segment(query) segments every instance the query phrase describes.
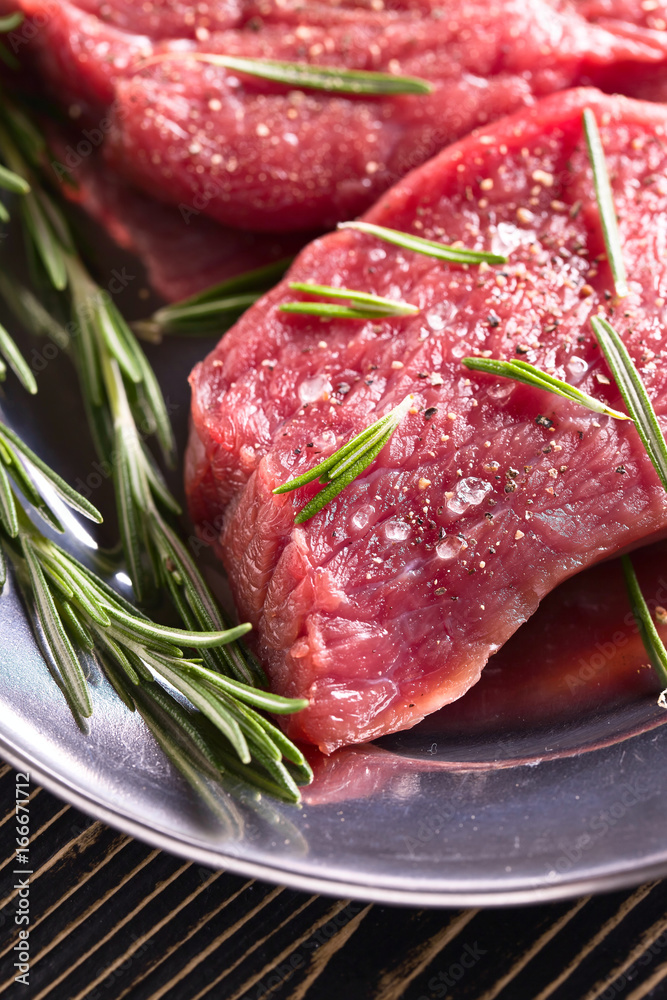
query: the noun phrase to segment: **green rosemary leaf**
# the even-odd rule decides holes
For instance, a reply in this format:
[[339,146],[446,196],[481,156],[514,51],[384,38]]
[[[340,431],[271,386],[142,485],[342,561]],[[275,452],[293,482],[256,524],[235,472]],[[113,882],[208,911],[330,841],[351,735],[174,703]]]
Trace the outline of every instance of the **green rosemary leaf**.
[[103,388],[99,353],[96,343],[96,331],[91,319],[85,300],[81,300],[75,291],[73,304],[75,320],[78,328],[79,335],[74,339],[77,361],[77,366],[85,398],[89,400],[91,407],[100,408],[103,404]]
[[283,790],[283,794],[289,802],[297,803],[300,799],[300,792],[293,777],[282,762],[273,760],[258,747],[254,747],[254,755],[258,763],[262,765],[269,774]]
[[22,546],[31,583],[31,588],[35,599],[37,614],[48,644],[61,671],[62,678],[72,701],[81,716],[88,717],[92,714],[92,704],[86,680],[82,668],[63,625],[41,567],[39,559],[28,538],[24,538]]
[[[2,143],[8,159],[12,158],[13,162],[9,162],[9,167],[18,173],[23,174],[24,170],[17,168],[21,165],[15,161],[22,158],[18,151],[18,146],[32,166],[37,166],[40,162],[46,149],[46,140],[27,115],[18,107],[7,100],[3,95],[1,103],[2,114],[8,124],[12,137],[9,149],[6,141]],[[7,136],[3,129],[3,136]]]
[[379,438],[375,444],[359,459],[353,465],[349,466],[346,473],[333,480],[304,506],[295,517],[295,524],[303,524],[310,519],[337,496],[343,489],[357,478],[372,462],[389,441],[395,428],[392,428]]
[[81,620],[76,610],[69,600],[65,599],[58,599],[57,604],[60,615],[66,628],[70,634],[81,647],[92,653],[95,648],[95,644],[91,633]]
[[583,111],[583,125],[589,158],[591,165],[604,240],[617,296],[622,299],[629,294],[626,271],[618,223],[608,171],[600,135],[594,112],[589,107]]
[[44,501],[40,498],[39,503],[35,505],[35,511],[53,530],[59,534],[63,534],[65,531],[65,527],[57,516]]
[[209,754],[202,755],[198,745],[187,742],[183,737],[185,723],[180,720],[176,723],[158,706],[154,697],[148,699],[137,699],[137,707],[144,721],[174,768],[178,771],[201,801],[205,803],[223,825],[224,837],[233,842],[243,835],[244,821],[235,804],[227,792],[225,786],[220,787],[220,768],[218,762],[214,764],[210,761]]
[[[98,641],[112,656],[114,663],[120,665],[132,685],[139,685],[142,677],[151,676],[142,663],[140,670],[136,670],[134,664],[127,655],[121,644],[106,630],[95,627],[95,635]],[[131,658],[136,662],[136,657]]]
[[[148,594],[153,592],[149,575],[146,571],[143,555],[145,550],[143,544],[145,538],[139,523],[139,515],[131,487],[126,458],[121,447],[117,445],[117,463],[113,471],[113,476],[120,535],[129,575],[131,579],[136,600],[140,603],[144,602]],[[119,434],[116,440],[120,440]]]
[[74,598],[74,590],[67,579],[53,563],[46,560],[42,560],[42,568],[47,576],[58,589],[62,597],[66,600]]
[[140,430],[141,440],[146,441],[156,433],[157,425],[142,383],[132,383],[125,379],[125,391],[131,415],[136,428]]
[[250,762],[251,756],[246,739],[237,721],[230,714],[220,699],[197,683],[183,676],[178,664],[172,666],[162,659],[153,657],[153,665],[161,674],[213,723],[216,728],[228,739],[241,761],[246,764]]
[[[321,482],[331,481],[347,473],[359,460],[363,460],[366,449],[373,449],[380,440],[390,437],[408,411],[415,398],[410,394],[395,408],[369,428],[361,435],[354,439],[338,452],[336,462],[328,468],[325,474],[320,477]],[[363,442],[359,441],[359,437],[363,437]]]
[[134,634],[149,640],[165,641],[178,646],[187,646],[199,649],[206,648],[229,642],[247,633],[252,627],[248,624],[243,624],[226,630],[209,632],[194,632],[157,625],[147,619],[129,615],[119,607],[113,606],[110,602],[104,606],[112,620],[130,628]]
[[13,12],[13,13],[0,17],[0,33],[8,33],[14,30],[20,26],[24,19],[24,14],[21,12]]
[[218,771],[218,765],[216,756],[190,713],[164,690],[158,682],[152,681],[141,686],[137,696],[141,708],[149,709],[149,715],[154,716],[155,705],[164,717],[159,730],[168,732],[171,739],[183,745],[186,741],[190,742],[203,757]]
[[[189,585],[188,578],[180,574],[164,570],[168,580],[167,585],[175,605],[185,625],[191,630],[212,630],[223,627],[220,620],[214,620],[200,603],[196,589]],[[248,656],[241,653],[238,642],[234,642],[201,651],[204,666],[218,674],[239,678],[242,682],[261,683],[265,680],[263,672],[255,670],[254,664],[249,662]],[[180,584],[176,582],[175,575],[180,575]]]
[[310,782],[313,776],[312,770],[302,752],[285,735],[275,724],[258,713],[257,717],[259,722],[266,731],[269,732],[273,741],[281,751],[284,757],[297,768],[300,775],[303,779],[304,784]]
[[501,264],[507,262],[507,257],[494,253],[453,247],[396,230],[360,221],[339,222],[337,229],[351,229],[372,235],[384,241],[403,248],[450,262],[462,264],[478,264],[483,262],[491,264]]
[[197,675],[204,682],[218,689],[225,694],[237,697],[240,701],[275,714],[290,714],[301,710],[307,707],[308,703],[307,699],[292,699],[270,693],[213,672],[200,666],[197,670]]
[[[147,405],[155,425],[155,429],[165,462],[174,465],[176,451],[175,440],[165,400],[154,373],[134,335],[112,302],[111,307],[114,312],[118,328],[122,328],[125,343],[140,374],[140,381]],[[124,389],[117,381],[116,398],[111,400],[112,408],[117,410],[126,394]],[[133,423],[128,406],[125,415],[129,423]]]
[[5,167],[0,164],[0,188],[22,195],[29,193],[31,189],[28,181],[23,177],[11,170]]
[[96,523],[101,523],[103,519],[101,513],[90,502],[71,487],[30,449],[25,444],[6,424],[0,422],[0,438],[7,444],[11,445],[18,452],[35,468],[41,473],[63,502],[71,508]]
[[178,516],[182,513],[181,507],[169,489],[165,481],[152,456],[142,441],[141,443],[141,450],[143,457],[143,461],[142,466],[150,487],[152,493],[163,506],[172,513]]
[[[216,747],[216,753],[225,769],[233,775],[237,776],[245,782],[249,782],[258,789],[273,797],[291,804],[298,804],[300,800],[300,793],[295,795],[291,787],[282,783],[282,781],[276,780],[258,769],[247,770],[237,759],[223,749]],[[290,780],[293,775],[289,774]]]
[[4,464],[0,462],[0,520],[5,531],[12,538],[18,537],[19,529],[19,525],[15,497]]
[[310,519],[332,500],[367,468],[386,445],[413,402],[413,396],[409,395],[394,409],[364,430],[336,452],[304,474],[281,485],[273,490],[274,494],[286,493],[301,487],[317,479],[322,483],[328,484],[307,503],[296,515],[294,523],[301,524]]
[[[393,316],[413,315],[419,313],[419,307],[409,303],[378,296],[360,291],[344,288],[298,282],[289,282],[290,289],[312,295],[344,300],[357,304],[361,312],[367,310],[369,314]],[[298,302],[283,303],[280,307],[282,311],[301,312],[307,312],[306,307],[323,305],[318,303]]]
[[2,592],[5,586],[7,579],[7,563],[3,547],[0,542],[0,593]]
[[[626,555],[621,560],[627,588],[633,613],[645,648],[651,660],[653,666],[663,687],[667,688],[667,652],[653,621],[650,611],[642,594],[630,557]],[[664,702],[665,692],[661,696]]]
[[150,410],[154,417],[157,437],[164,460],[167,465],[174,467],[176,459],[176,447],[174,435],[165,400],[154,373],[142,352],[142,359],[140,363],[142,374],[142,386],[145,393]]
[[[274,761],[281,761],[282,755],[280,751],[272,741],[269,735],[258,723],[258,714],[253,710],[248,708],[241,703],[216,690],[214,686],[202,681],[202,686],[216,695],[225,706],[232,717],[236,720],[248,743],[249,748],[252,752],[252,756],[256,756],[256,752],[259,748],[268,758]],[[197,678],[198,684],[201,679]]]
[[0,434],[0,451],[2,454],[2,459],[11,475],[14,483],[29,503],[36,508],[40,507],[42,500],[31,480],[28,476],[24,467],[16,453],[8,449]]
[[[147,683],[154,683],[154,677],[143,658],[150,652],[147,648],[143,648],[140,655],[131,644],[126,644],[124,648],[125,655],[139,678]],[[105,637],[108,638],[108,632]]]
[[201,762],[193,763],[188,753],[183,747],[181,741],[177,741],[170,737],[164,726],[164,719],[157,721],[148,710],[139,708],[140,713],[150,731],[168,759],[174,767],[185,779],[199,798],[208,805],[213,812],[217,813],[221,803],[209,786],[201,766]]
[[547,391],[581,405],[595,412],[621,420],[631,419],[626,414],[611,408],[604,402],[533,366],[526,362],[513,360],[508,361],[475,357],[466,357],[461,360],[467,368],[514,380]]
[[10,220],[10,216],[9,212],[3,202],[0,199],[0,222],[4,223],[8,223]]
[[231,313],[236,314],[245,310],[261,296],[262,292],[257,291],[211,299],[191,305],[173,306],[166,307],[157,311],[152,320],[157,330],[162,332],[183,334],[190,332],[198,332],[205,320],[209,329],[214,328],[216,321]]
[[[413,396],[409,395],[397,406],[377,421],[362,431],[334,453],[300,476],[286,482],[273,490],[274,494],[286,493],[302,487],[317,479],[324,483],[329,482],[335,475],[339,475],[353,463],[363,456],[368,448],[372,448],[387,431],[393,432],[413,402]],[[337,468],[339,472],[331,474]]]
[[284,84],[292,88],[321,90],[330,93],[375,95],[420,94],[430,93],[433,88],[429,82],[419,78],[378,72],[358,70],[347,70],[335,67],[318,66],[267,59],[239,57],[219,54],[187,51],[182,53],[170,52],[142,61],[138,68],[168,59],[181,59],[196,60],[237,72]]
[[95,623],[105,628],[111,626],[111,619],[100,602],[100,595],[92,585],[81,564],[55,544],[51,543],[40,549],[40,556],[45,565],[52,565],[55,569],[67,582],[72,589],[76,605]]
[[115,321],[110,306],[105,300],[103,295],[98,295],[93,310],[93,320],[112,357],[116,360],[127,377],[133,382],[138,383],[142,381],[142,373],[123,335],[123,331]]
[[[198,571],[187,549],[177,535],[156,512],[151,521],[154,542],[166,566],[167,560],[179,574],[187,603],[196,618],[199,628],[207,631],[222,630],[225,626],[223,618],[205,582]],[[263,672],[255,664],[254,660],[240,653],[238,643],[232,642],[203,652],[205,656],[221,670],[232,674],[242,682],[254,683],[263,683],[265,679]]]
[[34,246],[53,286],[57,290],[63,290],[67,285],[67,269],[64,251],[47,218],[43,212],[32,191],[21,200],[21,207],[24,220]]
[[0,352],[6,360],[25,389],[31,394],[37,394],[37,384],[33,373],[14,341],[5,328],[0,323]]
[[136,607],[94,573],[55,543],[50,543],[50,549],[54,555],[80,582],[80,586],[86,593],[89,599],[105,617],[100,623],[105,627],[110,626],[111,620],[104,610],[111,606],[116,606],[125,612],[128,616],[148,620],[146,616]]
[[367,320],[372,319],[379,320],[395,315],[406,315],[405,312],[390,313],[385,310],[380,311],[369,307],[362,307],[358,308],[329,303],[307,302],[294,301],[281,304],[278,311],[290,314],[312,315],[330,319],[352,319]]
[[0,293],[16,316],[27,329],[38,335],[48,335],[61,350],[67,350],[70,345],[70,335],[65,329],[48,311],[30,290],[0,271]]
[[119,670],[112,657],[108,655],[100,647],[96,647],[95,652],[95,656],[102,667],[107,678],[116,694],[129,711],[134,712],[136,708],[135,698],[133,696],[139,688],[135,685],[130,692],[129,683],[127,677]]
[[282,277],[294,258],[290,257],[281,259],[270,264],[244,273],[208,288],[197,294],[157,310],[150,319],[133,324],[136,331],[146,339],[158,341],[163,333],[184,334],[203,334],[224,326],[231,318],[249,306]]
[[68,226],[62,213],[48,193],[40,186],[36,186],[34,193],[36,198],[44,214],[48,220],[64,252],[71,255],[76,253]]
[[168,320],[172,310],[179,310],[185,307],[227,298],[247,292],[259,292],[273,287],[283,276],[295,257],[285,257],[263,266],[242,273],[234,277],[209,287],[194,295],[159,310],[154,316],[154,319],[159,315]]
[[592,327],[643,444],[665,489],[667,490],[667,445],[662,433],[654,410],[640,376],[621,338],[605,318],[595,315],[591,320]]

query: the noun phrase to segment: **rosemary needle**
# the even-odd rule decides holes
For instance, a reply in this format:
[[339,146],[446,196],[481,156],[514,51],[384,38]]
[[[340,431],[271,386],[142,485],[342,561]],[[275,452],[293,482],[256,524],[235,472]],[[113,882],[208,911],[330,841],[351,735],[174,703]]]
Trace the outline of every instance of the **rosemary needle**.
[[[630,557],[626,555],[621,560],[623,571],[633,613],[645,648],[662,686],[667,689],[667,652],[653,621],[650,611],[642,594]],[[663,690],[660,702],[666,708],[665,701],[667,690]]]
[[[244,772],[249,780],[268,778],[287,801],[299,801],[297,781],[309,780],[309,768],[298,750],[256,711],[256,707],[283,715],[305,707],[305,700],[286,699],[223,676],[185,655],[185,649],[198,649],[203,653],[232,643],[250,627],[246,625],[209,632],[176,629],[153,622],[115,593],[106,583],[48,537],[26,514],[24,503],[31,506],[52,525],[57,516],[48,491],[19,474],[18,469],[38,469],[45,483],[71,508],[93,520],[101,520],[99,512],[46,465],[5,425],[0,423],[0,549],[13,563],[30,612],[35,632],[46,658],[57,667],[62,688],[77,716],[87,717],[94,711],[86,676],[86,655],[94,655],[127,705],[133,708],[136,688],[141,687],[144,706],[167,696],[158,693],[157,680],[166,681],[203,712],[223,740],[249,768]],[[198,742],[197,716],[191,716],[187,732],[178,734],[178,739]],[[169,754],[173,736],[151,727]],[[19,499],[16,489],[23,493],[23,504]]]
[[317,315],[332,318],[380,319],[385,317],[415,315],[419,312],[419,308],[409,303],[387,298],[356,290],[301,282],[290,282],[288,288],[310,295],[347,301],[353,305],[347,306],[326,302],[322,303],[303,301],[283,303],[279,308],[283,312]]
[[479,251],[455,247],[389,228],[361,221],[346,221],[338,224],[338,230],[351,229],[372,235],[384,241],[403,248],[450,262],[462,264],[478,264],[482,263],[495,264],[506,263],[508,258],[502,255],[484,251]]
[[603,235],[617,296],[621,298],[627,296],[629,292],[616,211],[605,156],[597,123],[594,113],[589,107],[583,111],[583,125],[589,158],[592,170]]
[[388,73],[312,65],[301,63],[198,52],[169,52],[142,60],[136,69],[173,59],[199,61],[230,70],[284,84],[293,88],[318,90],[336,94],[367,95],[380,96],[406,94],[426,94],[432,91],[432,85],[427,81],[419,78]]
[[591,322],[594,332],[647,453],[651,460],[664,488],[667,490],[667,445],[657,420],[656,414],[642,380],[621,338],[608,321],[603,316],[593,316]]
[[317,480],[326,487],[315,495],[295,516],[295,523],[299,524],[304,523],[315,515],[363,472],[374,460],[390,439],[415,399],[409,395],[387,414],[361,432],[333,454],[300,476],[288,481],[273,490],[274,495],[293,491]]
[[282,277],[293,258],[281,259],[270,264],[244,273],[208,288],[197,294],[159,309],[148,319],[132,324],[140,336],[158,342],[163,334],[198,335],[214,332],[220,333],[227,329],[236,318]]
[[621,420],[629,420],[628,415],[610,407],[605,403],[526,362],[515,360],[508,361],[475,357],[466,357],[461,360],[467,368],[514,380],[552,393],[577,403],[595,412]]
[[[279,713],[300,710],[306,702],[284,699],[253,687],[266,682],[262,670],[238,640],[247,627],[230,628],[170,518],[180,511],[144,441],[154,434],[167,461],[174,457],[173,435],[166,405],[154,374],[135,337],[108,294],[94,282],[78,254],[60,208],[42,187],[35,165],[41,155],[40,138],[27,118],[5,98],[0,113],[0,153],[7,167],[25,180],[30,190],[18,191],[28,244],[33,246],[65,320],[61,325],[28,290],[2,285],[3,294],[35,331],[47,335],[70,354],[78,372],[83,400],[98,453],[110,467],[118,504],[121,535],[136,598],[148,599],[158,590],[165,590],[185,627],[178,630],[156,625],[35,527],[15,500],[14,485],[54,531],[62,531],[57,512],[25,471],[33,466],[65,503],[86,516],[100,519],[97,511],[50,470],[7,428],[0,428],[0,542],[15,568],[45,654],[59,671],[64,692],[77,715],[86,716],[91,710],[83,654],[93,651],[119,695],[129,707],[141,704],[154,732],[162,715],[146,708],[161,677],[201,710],[226,743],[228,757],[239,756],[238,766],[247,780],[276,791],[288,801],[299,801],[297,784],[310,780],[310,770],[288,739],[263,732],[269,724],[252,706]],[[170,757],[197,789],[194,770],[173,743],[173,733],[160,731],[159,743],[171,747]],[[230,679],[231,688],[211,687],[209,673]],[[7,348],[0,330],[0,350],[19,368]],[[201,660],[188,659],[184,651],[196,648]],[[142,685],[143,698],[134,698],[132,685]],[[4,579],[4,561],[0,559],[0,577]]]

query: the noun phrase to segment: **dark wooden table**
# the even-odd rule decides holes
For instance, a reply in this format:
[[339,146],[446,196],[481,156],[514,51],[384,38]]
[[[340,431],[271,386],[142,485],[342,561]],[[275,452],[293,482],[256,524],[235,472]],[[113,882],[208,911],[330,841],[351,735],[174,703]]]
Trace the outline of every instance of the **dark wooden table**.
[[[0,997],[34,1000],[337,1000],[434,1000],[447,997],[462,1000],[654,1000],[667,997],[667,881],[605,895],[530,907],[476,910],[428,910],[389,907],[311,895],[200,867],[153,849],[88,817],[36,786],[30,793],[29,876],[16,866],[16,772],[0,764]],[[20,932],[29,930],[29,985],[16,981]],[[14,922],[27,909],[30,925]]]

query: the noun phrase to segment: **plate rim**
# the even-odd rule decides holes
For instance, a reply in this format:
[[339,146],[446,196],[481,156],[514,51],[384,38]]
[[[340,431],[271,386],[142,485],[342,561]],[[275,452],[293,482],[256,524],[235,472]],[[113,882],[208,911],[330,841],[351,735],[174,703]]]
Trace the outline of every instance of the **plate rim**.
[[664,859],[659,862],[631,865],[620,870],[592,876],[570,878],[548,885],[512,889],[467,891],[437,889],[431,892],[398,887],[389,887],[305,874],[290,868],[279,868],[194,844],[183,838],[146,824],[78,789],[74,784],[42,764],[36,763],[0,733],[0,756],[14,769],[26,768],[47,791],[90,816],[150,846],[209,868],[221,870],[302,891],[384,905],[437,908],[496,907],[528,905],[561,901],[578,897],[632,887],[667,876],[667,844]]

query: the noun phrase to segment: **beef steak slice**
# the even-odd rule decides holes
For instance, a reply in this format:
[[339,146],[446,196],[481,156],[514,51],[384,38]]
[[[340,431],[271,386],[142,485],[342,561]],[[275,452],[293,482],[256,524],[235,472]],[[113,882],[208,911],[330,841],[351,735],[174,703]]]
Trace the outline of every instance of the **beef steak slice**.
[[[667,417],[664,323],[667,294],[667,111],[660,106],[579,90],[553,96],[454,145],[400,182],[364,217],[367,221],[438,240],[509,253],[509,264],[495,268],[450,266],[353,230],[340,231],[309,244],[294,264],[288,279],[337,285],[405,299],[420,306],[419,315],[378,321],[321,320],[278,312],[279,303],[296,298],[284,282],[252,308],[192,374],[192,432],[186,474],[191,514],[203,538],[212,540],[228,571],[242,617],[254,625],[257,648],[276,692],[310,698],[310,707],[286,721],[288,733],[328,750],[407,727],[469,690],[491,654],[534,612],[541,598],[559,582],[598,560],[663,532],[667,526],[667,497],[631,423],[601,416],[536,389],[469,371],[460,362],[466,354],[525,359],[618,407],[622,405],[590,328],[590,316],[605,312],[623,336],[662,421]],[[271,489],[316,464],[412,392],[416,404],[373,464],[310,522],[294,527],[294,514],[316,490],[315,485],[275,497]],[[632,292],[615,303],[582,130],[582,109],[588,105],[597,115],[609,164]]]
[[[94,127],[111,117],[112,127],[105,130],[104,149],[116,171],[154,197],[209,215],[222,224],[262,231],[322,230],[364,211],[394,182],[456,139],[551,92],[589,82],[612,92],[649,85],[659,98],[667,75],[667,32],[642,25],[643,12],[630,3],[599,24],[585,19],[586,6],[560,0],[397,0],[385,6],[354,0],[345,4],[226,0],[207,4],[204,12],[185,3],[129,4],[127,0],[0,0],[0,9],[19,6],[32,21],[16,34],[17,56],[40,74],[60,101],[80,111]],[[431,94],[359,98],[293,89],[181,57],[188,51],[275,59],[420,76],[433,84]],[[146,61],[179,51],[179,58],[146,65]]]

